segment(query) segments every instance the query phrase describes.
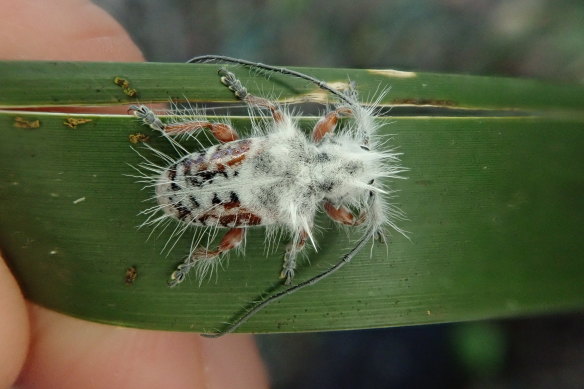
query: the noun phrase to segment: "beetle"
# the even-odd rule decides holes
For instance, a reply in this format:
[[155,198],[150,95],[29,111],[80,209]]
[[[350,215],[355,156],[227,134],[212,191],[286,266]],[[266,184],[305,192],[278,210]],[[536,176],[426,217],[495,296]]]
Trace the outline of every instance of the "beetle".
[[[156,174],[142,174],[141,178],[154,189],[157,205],[147,210],[147,224],[154,224],[169,219],[177,220],[183,231],[192,226],[226,230],[217,247],[200,245],[201,239],[196,240],[197,245],[171,275],[169,284],[172,288],[183,282],[192,269],[199,282],[216,270],[227,253],[241,245],[250,227],[266,227],[268,237],[274,237],[280,230],[291,237],[284,253],[280,277],[289,288],[257,304],[221,334],[233,331],[253,314],[271,302],[314,283],[331,274],[347,262],[373,237],[384,241],[384,230],[387,225],[401,232],[394,222],[402,213],[386,200],[392,189],[385,186],[387,179],[399,178],[404,169],[400,164],[399,153],[382,145],[384,141],[377,134],[380,127],[373,107],[364,106],[358,102],[354,83],[342,92],[315,78],[292,70],[220,56],[196,57],[189,62],[216,61],[232,62],[269,71],[275,71],[309,80],[338,97],[334,107],[316,122],[309,137],[303,132],[292,114],[271,100],[251,94],[234,73],[222,67],[218,70],[220,81],[253,110],[268,111],[271,118],[265,127],[254,122],[251,136],[244,138],[229,123],[209,121],[205,118],[181,118],[165,124],[149,107],[134,104],[129,110],[146,125],[170,139],[180,135],[208,131],[219,143],[205,149],[185,153],[177,159],[164,155],[167,164],[163,166],[149,164],[146,169]],[[362,238],[336,265],[307,281],[292,286],[298,258],[308,242],[316,248],[314,233],[316,215],[322,209],[335,223],[363,229]],[[341,118],[347,118],[345,127],[340,131],[337,126]]]

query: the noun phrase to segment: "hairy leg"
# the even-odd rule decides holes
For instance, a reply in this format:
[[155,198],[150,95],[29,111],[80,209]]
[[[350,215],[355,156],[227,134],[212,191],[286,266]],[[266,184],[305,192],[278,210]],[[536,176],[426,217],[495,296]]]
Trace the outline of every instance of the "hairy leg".
[[287,245],[285,255],[284,253],[284,258],[282,270],[280,276],[281,279],[285,279],[285,285],[290,285],[295,275],[296,261],[297,256],[304,247],[307,239],[308,235],[305,231],[301,231],[295,239]]
[[345,206],[335,207],[331,202],[325,201],[324,206],[323,206],[328,216],[335,221],[345,225],[356,226],[362,224],[365,220],[365,213],[362,212],[359,216],[356,216],[347,208]]
[[154,130],[160,131],[170,135],[176,135],[198,131],[204,129],[209,129],[215,138],[222,143],[230,142],[239,139],[239,137],[235,129],[228,125],[223,123],[215,123],[207,121],[187,121],[167,124],[163,123],[155,113],[147,107],[143,105],[137,106],[132,105],[129,110],[137,117]]
[[312,139],[316,142],[320,141],[325,135],[334,131],[339,120],[341,116],[347,116],[352,115],[353,111],[347,107],[339,107],[333,111],[329,112],[322,118],[317,122],[312,132]]
[[245,237],[246,229],[242,228],[232,228],[223,236],[218,246],[215,250],[209,250],[209,248],[196,248],[177,268],[172,274],[168,286],[173,287],[183,282],[190,270],[194,268],[200,283],[208,273],[212,273],[220,264],[223,255],[241,244]]
[[221,68],[218,73],[221,77],[221,82],[231,90],[237,98],[250,105],[269,109],[271,111],[274,121],[279,122],[283,120],[283,115],[277,105],[267,99],[250,94],[237,77],[232,73],[223,68]]

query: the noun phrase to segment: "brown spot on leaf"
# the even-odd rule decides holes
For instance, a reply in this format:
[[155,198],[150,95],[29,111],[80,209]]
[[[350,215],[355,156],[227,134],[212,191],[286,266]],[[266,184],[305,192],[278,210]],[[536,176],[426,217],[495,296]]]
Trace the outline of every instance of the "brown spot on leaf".
[[130,85],[129,81],[121,77],[115,77],[114,79],[114,83],[117,85],[122,87],[123,88],[128,88]]
[[128,137],[130,142],[134,144],[145,142],[148,142],[149,140],[149,136],[139,132],[138,133],[132,134],[131,133]]
[[81,125],[92,121],[92,119],[78,118],[68,118],[62,123],[66,126],[73,129],[77,128],[78,125]]
[[130,83],[127,79],[120,77],[116,76],[113,80],[114,84],[115,84],[121,87],[124,94],[131,97],[136,97],[138,93],[137,93],[136,89],[130,87]]
[[21,117],[15,117],[13,125],[18,128],[39,128],[40,126],[40,121],[38,120],[27,120]]
[[125,274],[125,284],[129,286],[131,286],[133,284],[137,277],[137,270],[135,266],[130,266],[132,267],[127,268]]
[[124,88],[123,91],[125,94],[131,97],[133,97],[137,96],[137,92],[136,89],[130,88]]

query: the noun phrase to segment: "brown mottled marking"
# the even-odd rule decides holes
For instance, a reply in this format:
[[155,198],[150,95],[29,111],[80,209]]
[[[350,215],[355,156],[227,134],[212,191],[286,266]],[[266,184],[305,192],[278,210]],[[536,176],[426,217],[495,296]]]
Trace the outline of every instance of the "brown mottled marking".
[[215,218],[218,216],[212,213],[205,213],[200,216],[197,219],[201,224],[206,225],[207,219],[211,218]]
[[225,162],[225,164],[231,167],[241,164],[245,160],[246,156],[246,152],[250,150],[251,141],[247,140],[243,140],[234,145],[228,149],[221,151],[224,153],[229,153],[235,157]]
[[258,216],[250,212],[240,212],[235,214],[221,216],[219,219],[220,223],[225,226],[231,225],[238,226],[246,226],[257,225],[261,224],[261,217]]
[[238,215],[243,225],[257,225],[261,224],[262,220],[259,216],[253,213],[249,212],[247,213],[239,213]]
[[233,166],[241,164],[244,160],[245,160],[246,156],[245,154],[242,154],[226,162],[227,165],[229,166]]
[[241,203],[238,201],[229,201],[231,202],[224,203],[223,206],[226,210],[230,210],[231,209],[240,207]]

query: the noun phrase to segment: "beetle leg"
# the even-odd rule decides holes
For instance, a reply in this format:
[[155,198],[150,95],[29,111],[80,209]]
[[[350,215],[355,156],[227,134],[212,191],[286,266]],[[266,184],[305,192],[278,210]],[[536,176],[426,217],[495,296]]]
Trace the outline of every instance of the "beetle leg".
[[298,235],[296,239],[289,243],[286,248],[282,270],[280,276],[281,279],[285,279],[285,285],[290,285],[295,275],[296,261],[297,254],[304,248],[308,235],[303,229]]
[[222,143],[230,142],[239,139],[239,137],[235,129],[224,123],[215,123],[207,121],[185,121],[167,124],[163,123],[153,111],[144,105],[136,106],[132,105],[129,109],[135,116],[142,120],[144,124],[157,131],[163,132],[169,135],[175,135],[193,132],[205,129],[209,129],[215,138]]
[[165,125],[164,132],[170,135],[175,135],[183,133],[188,133],[204,129],[209,129],[215,138],[222,143],[230,142],[239,139],[239,137],[235,129],[224,123],[216,123],[205,121],[186,121],[184,122],[179,122]]
[[357,226],[361,224],[365,221],[366,215],[363,211],[359,216],[355,216],[349,209],[344,206],[336,207],[329,201],[325,201],[324,208],[328,216],[335,221],[346,225],[353,226]]
[[231,72],[223,68],[221,68],[218,73],[219,73],[221,82],[231,90],[237,98],[250,105],[269,109],[275,122],[281,122],[284,118],[282,113],[276,104],[267,99],[255,96],[249,93],[238,78]]
[[316,142],[320,141],[326,134],[334,131],[340,117],[345,116],[352,115],[352,110],[349,108],[344,106],[338,108],[333,111],[329,112],[317,122],[312,132],[312,139]]
[[209,271],[211,274],[220,264],[221,259],[224,254],[240,245],[245,237],[246,229],[242,228],[232,228],[223,236],[218,246],[214,251],[207,248],[197,248],[180,264],[170,277],[169,286],[173,287],[183,282],[190,269],[195,268],[196,274],[200,284]]

